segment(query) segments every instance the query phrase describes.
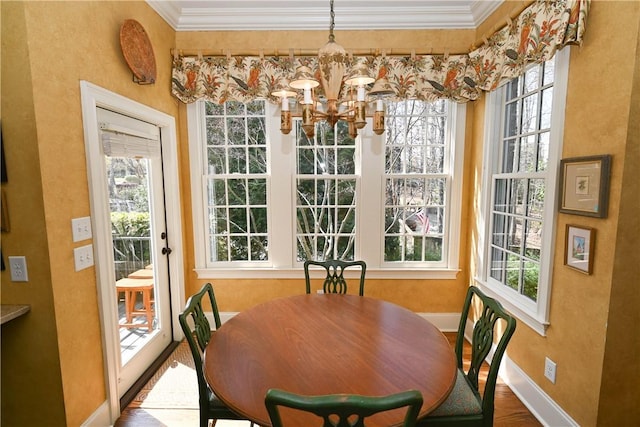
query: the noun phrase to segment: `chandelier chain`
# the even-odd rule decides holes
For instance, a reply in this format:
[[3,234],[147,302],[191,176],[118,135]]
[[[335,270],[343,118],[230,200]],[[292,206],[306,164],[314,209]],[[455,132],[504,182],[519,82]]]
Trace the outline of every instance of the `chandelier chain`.
[[330,43],[335,41],[334,33],[333,33],[335,25],[334,1],[335,0],[330,0],[330,30],[329,39]]

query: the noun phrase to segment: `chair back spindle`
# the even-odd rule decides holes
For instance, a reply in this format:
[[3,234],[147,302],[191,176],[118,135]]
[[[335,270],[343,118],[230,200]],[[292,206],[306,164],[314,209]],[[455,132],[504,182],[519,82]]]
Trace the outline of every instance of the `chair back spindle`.
[[311,291],[310,266],[315,266],[324,268],[326,275],[323,284],[323,293],[335,293],[344,294],[348,292],[347,281],[344,276],[345,269],[352,267],[360,269],[359,292],[360,297],[364,295],[364,282],[366,270],[366,263],[363,261],[345,261],[337,260],[315,261],[307,260],[304,264],[305,279],[306,285],[306,293],[310,295]]

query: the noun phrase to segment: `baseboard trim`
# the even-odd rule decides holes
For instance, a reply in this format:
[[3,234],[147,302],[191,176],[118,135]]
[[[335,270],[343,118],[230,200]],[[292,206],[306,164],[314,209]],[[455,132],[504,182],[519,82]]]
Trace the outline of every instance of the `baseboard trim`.
[[574,420],[549,396],[516,364],[505,354],[499,373],[500,377],[510,388],[514,393],[532,413],[544,426],[555,427],[577,427],[580,425]]
[[81,425],[81,427],[93,427],[100,426],[113,427],[110,417],[109,405],[107,401],[105,400],[90,417],[85,420]]
[[[554,427],[579,427],[579,424],[574,421],[553,399],[544,392],[540,386],[536,383],[514,362],[509,358],[507,349],[502,359],[498,375],[509,387],[543,426]],[[465,339],[470,342],[473,331],[473,322],[467,321],[465,328]],[[495,346],[494,344],[491,350],[487,356],[486,361],[489,363],[494,354]]]

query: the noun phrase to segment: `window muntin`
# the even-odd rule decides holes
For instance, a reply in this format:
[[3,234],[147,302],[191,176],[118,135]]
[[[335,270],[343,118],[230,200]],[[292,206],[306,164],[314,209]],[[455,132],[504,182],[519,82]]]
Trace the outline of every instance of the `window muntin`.
[[249,103],[229,102],[223,104],[205,103],[206,153],[206,198],[208,227],[206,229],[208,238],[207,253],[207,262],[252,261],[265,261],[269,259],[268,248],[269,237],[267,224],[268,212],[267,198],[268,178],[266,119],[265,101],[254,101]]
[[447,208],[450,179],[448,162],[450,158],[450,150],[453,145],[450,139],[447,122],[448,113],[447,102],[443,100],[430,103],[416,100],[408,100],[388,104],[387,113],[387,135],[385,149],[384,262],[420,263],[443,262],[445,255],[448,212]]

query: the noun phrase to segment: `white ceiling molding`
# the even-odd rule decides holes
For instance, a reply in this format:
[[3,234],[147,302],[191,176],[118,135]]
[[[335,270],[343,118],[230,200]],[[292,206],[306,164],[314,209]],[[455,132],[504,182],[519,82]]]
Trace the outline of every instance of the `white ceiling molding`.
[[[330,21],[329,10],[329,2],[325,0],[232,0],[147,0],[148,4],[176,31],[291,30],[328,30]],[[474,29],[504,2],[502,0],[340,0],[335,2],[335,30],[431,29]]]

